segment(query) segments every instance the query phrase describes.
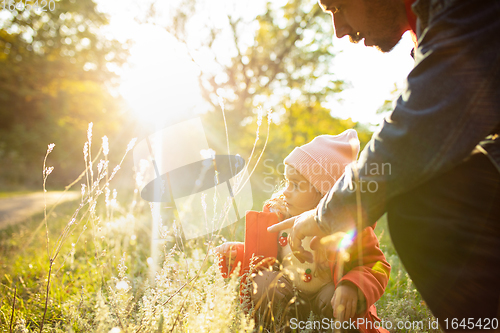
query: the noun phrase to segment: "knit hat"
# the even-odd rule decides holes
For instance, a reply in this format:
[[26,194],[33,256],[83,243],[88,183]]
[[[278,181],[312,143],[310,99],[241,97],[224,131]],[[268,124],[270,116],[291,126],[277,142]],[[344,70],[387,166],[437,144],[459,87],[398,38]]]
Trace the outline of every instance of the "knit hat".
[[323,195],[329,191],[344,172],[346,166],[357,159],[360,146],[356,130],[349,129],[338,135],[321,135],[315,138],[311,142],[296,148],[284,159],[284,163],[294,168],[304,177]]

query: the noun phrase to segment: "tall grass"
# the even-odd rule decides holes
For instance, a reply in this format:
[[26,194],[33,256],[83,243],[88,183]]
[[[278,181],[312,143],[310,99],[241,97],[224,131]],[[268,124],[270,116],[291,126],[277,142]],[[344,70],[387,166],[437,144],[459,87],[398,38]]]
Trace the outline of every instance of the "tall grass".
[[[153,261],[150,257],[151,229],[147,208],[142,200],[137,200],[138,191],[136,187],[129,210],[118,203],[116,190],[111,200],[111,183],[124,159],[109,173],[107,138],[103,138],[103,144],[97,155],[92,157],[92,125],[90,123],[83,151],[86,170],[66,190],[81,181],[81,200],[76,209],[66,204],[48,212],[44,209],[42,223],[36,228],[36,220],[41,216],[35,216],[34,220],[0,231],[1,271],[0,322],[4,331],[80,331],[119,332],[184,331],[196,328],[205,328],[210,331],[252,331],[253,323],[241,310],[237,290],[238,281],[236,277],[228,283],[222,277],[207,250],[211,245],[193,241],[183,246],[184,252],[173,243],[166,243],[163,247],[163,266],[151,282],[147,279],[149,268]],[[43,190],[53,168],[45,166],[55,145],[50,144],[44,160],[43,175]],[[134,139],[127,147],[125,154],[132,150]],[[44,238],[38,232],[41,226],[45,226]],[[36,250],[46,247],[46,255]],[[102,153],[105,157],[97,162]]]
[[[3,332],[194,332],[248,332],[265,330],[244,312],[239,300],[239,279],[235,276],[228,280],[223,279],[209,250],[219,238],[201,238],[179,245],[179,235],[172,233],[173,240],[159,245],[162,265],[153,277],[148,274],[155,261],[151,257],[151,213],[149,205],[138,199],[138,187],[130,196],[113,191],[113,180],[123,160],[111,170],[109,166],[107,139],[103,139],[99,152],[92,157],[92,126],[89,126],[84,151],[85,169],[77,180],[68,186],[66,190],[80,183],[81,200],[77,205],[66,203],[29,219],[23,223],[0,231],[0,324]],[[385,221],[380,222],[376,232],[380,232],[382,247],[394,269],[386,294],[378,303],[379,314],[386,320],[428,320],[430,314],[406,275],[388,238]],[[52,170],[44,164],[44,184]],[[126,155],[132,148],[134,140],[124,149]],[[50,161],[50,146],[45,161]],[[40,232],[40,226],[45,226],[45,232]],[[137,174],[136,181],[140,182],[141,177]]]

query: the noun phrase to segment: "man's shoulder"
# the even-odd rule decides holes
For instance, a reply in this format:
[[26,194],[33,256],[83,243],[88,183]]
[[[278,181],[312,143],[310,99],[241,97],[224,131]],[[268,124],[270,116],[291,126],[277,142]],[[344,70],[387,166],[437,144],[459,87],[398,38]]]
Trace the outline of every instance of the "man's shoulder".
[[417,31],[415,31],[418,37],[427,28],[432,20],[438,15],[454,6],[457,2],[457,0],[415,0],[411,6],[413,11],[417,16]]

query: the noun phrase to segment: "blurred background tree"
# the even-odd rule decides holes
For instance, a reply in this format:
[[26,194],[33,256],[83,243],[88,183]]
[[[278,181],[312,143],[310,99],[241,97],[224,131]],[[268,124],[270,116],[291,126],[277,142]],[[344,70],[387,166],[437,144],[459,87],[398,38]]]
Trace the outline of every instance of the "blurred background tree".
[[260,189],[257,202],[269,197],[278,181],[282,171],[275,168],[294,147],[304,144],[321,134],[338,134],[349,128],[355,128],[358,132],[363,147],[372,135],[367,127],[347,119],[332,118],[329,110],[322,106],[327,97],[342,91],[344,83],[337,79],[330,66],[335,55],[332,45],[332,31],[331,18],[312,0],[292,0],[285,2],[268,2],[257,17],[247,14],[255,10],[250,2],[234,2],[222,8],[214,6],[209,0],[182,0],[175,10],[168,13],[161,12],[161,2],[153,3],[147,16],[143,21],[163,27],[185,46],[186,52],[200,69],[199,84],[209,110],[203,117],[208,126],[207,135],[211,145],[219,154],[227,151],[221,100],[223,103],[231,152],[244,152],[243,157],[247,159],[255,140],[259,109],[272,109],[270,133],[266,135],[267,119],[264,114],[256,155],[263,149],[264,136],[269,135],[268,145],[252,179],[254,189]]
[[69,184],[83,169],[82,144],[86,139],[85,134],[89,122],[94,122],[94,142],[98,148],[103,134],[112,135],[117,132],[124,120],[124,109],[120,98],[111,91],[118,81],[115,71],[127,61],[128,45],[106,38],[98,33],[101,26],[108,24],[106,16],[96,10],[96,4],[91,0],[55,1],[55,10],[42,12],[34,9],[13,10],[5,16],[6,10],[1,13],[8,19],[0,23],[0,184],[3,190],[22,187],[40,189],[43,158],[49,143],[57,143],[49,165],[54,165],[57,170],[51,177],[50,185],[59,186]]
[[[170,4],[167,11],[163,1],[153,1],[146,14],[137,13],[140,23],[161,28],[175,38],[182,47],[175,50],[181,56],[188,56],[199,69],[198,83],[206,106],[202,117],[210,146],[220,154],[227,152],[225,125],[228,132],[230,151],[248,159],[255,141],[259,111],[263,119],[254,156],[259,156],[268,137],[267,146],[252,178],[257,204],[269,196],[280,179],[280,170],[275,168],[294,147],[304,144],[321,134],[337,134],[349,128],[357,129],[363,147],[371,135],[367,127],[348,119],[334,118],[324,103],[346,88],[344,82],[338,79],[331,66],[336,55],[332,43],[332,29],[330,17],[322,11],[314,0],[299,0],[264,2],[244,1],[216,2],[205,0],[181,0]],[[88,123],[94,122],[94,147],[98,147],[104,133],[117,141],[124,130],[129,135],[140,126],[131,130],[129,110],[115,89],[121,80],[116,72],[127,62],[129,43],[122,43],[104,36],[101,28],[107,24],[107,17],[98,11],[94,0],[56,1],[55,11],[14,10],[0,26],[0,175],[0,186],[16,188],[20,186],[40,188],[42,160],[48,143],[57,143],[49,164],[57,168],[51,176],[51,185],[60,187],[72,181],[83,169],[82,148]],[[267,110],[272,110],[270,117],[266,117]],[[153,43],[163,42],[152,38]],[[112,149],[111,153],[122,154]]]

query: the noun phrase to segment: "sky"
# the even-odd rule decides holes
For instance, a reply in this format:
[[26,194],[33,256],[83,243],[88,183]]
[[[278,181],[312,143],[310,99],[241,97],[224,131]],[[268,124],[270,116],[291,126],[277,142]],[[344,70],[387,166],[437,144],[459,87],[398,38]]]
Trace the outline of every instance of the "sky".
[[397,46],[389,53],[383,53],[373,48],[364,46],[363,42],[356,44],[350,43],[347,37],[341,39],[333,38],[332,43],[342,52],[336,57],[334,67],[338,76],[350,82],[351,87],[340,93],[341,101],[332,101],[331,105],[332,115],[343,118],[350,117],[354,120],[366,123],[377,123],[381,122],[381,116],[375,113],[381,107],[386,99],[393,100],[396,87],[399,91],[405,87],[407,77],[413,66],[414,62],[410,54],[413,47],[413,42],[408,31]]
[[[111,38],[122,40],[131,39],[134,43],[130,50],[129,66],[122,70],[119,90],[134,112],[140,118],[165,124],[178,122],[189,113],[202,111],[204,107],[197,81],[198,67],[186,57],[183,47],[161,27],[136,22],[137,13],[147,11],[147,2],[130,0],[97,0],[99,10],[109,14],[110,24],[105,29],[105,33]],[[349,42],[347,38],[339,39],[334,37],[332,28],[332,43],[338,52],[333,68],[339,79],[345,80],[349,87],[325,105],[331,109],[332,116],[351,119],[367,124],[379,124],[383,117],[375,113],[383,104],[386,99],[393,99],[395,88],[401,89],[405,84],[405,80],[413,65],[413,60],[410,56],[412,42],[409,35],[405,34],[401,42],[390,53],[384,54],[372,48],[365,47],[362,42],[356,45]],[[210,9],[215,11],[233,1],[228,0],[212,0]],[[256,5],[251,8],[241,8],[248,15],[256,15],[260,7]],[[171,0],[166,4],[172,8],[178,0]]]

